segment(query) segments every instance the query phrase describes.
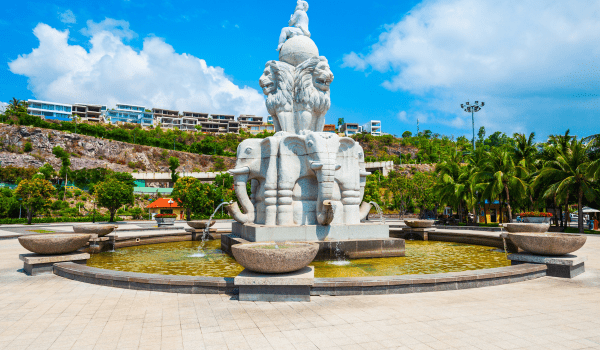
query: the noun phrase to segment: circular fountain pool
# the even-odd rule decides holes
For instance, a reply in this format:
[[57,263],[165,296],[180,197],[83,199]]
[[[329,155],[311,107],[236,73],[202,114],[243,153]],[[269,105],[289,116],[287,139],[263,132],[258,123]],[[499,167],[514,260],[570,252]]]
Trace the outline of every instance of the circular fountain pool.
[[[509,266],[511,262],[505,258],[505,254],[492,247],[447,242],[427,241],[410,241],[406,240],[406,257],[361,259],[349,260],[349,264],[338,264],[326,261],[314,261],[310,264],[315,267],[315,278],[385,276],[416,274],[432,274],[484,269]],[[220,241],[206,241],[200,255],[198,248],[202,243],[193,241],[166,243],[123,248],[117,250],[93,255],[88,261],[87,266],[113,270],[168,275],[210,276],[215,277],[235,277],[243,268],[234,259],[220,250]]]

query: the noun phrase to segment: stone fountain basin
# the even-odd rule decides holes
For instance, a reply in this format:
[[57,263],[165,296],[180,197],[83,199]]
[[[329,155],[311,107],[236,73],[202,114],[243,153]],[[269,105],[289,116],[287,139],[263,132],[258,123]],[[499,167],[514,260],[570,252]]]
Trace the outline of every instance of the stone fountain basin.
[[72,230],[76,233],[96,234],[100,237],[104,236],[114,231],[118,226],[109,224],[84,224],[80,225],[74,225]]
[[[204,229],[207,227],[208,221],[209,220],[195,220],[193,221],[187,221],[187,224],[191,227],[195,229]],[[208,227],[212,227],[216,222],[216,220],[212,220],[208,226]]]
[[568,254],[578,250],[585,244],[587,237],[582,235],[555,233],[546,232],[546,233],[525,232],[523,233],[508,233],[508,238],[516,245],[520,248],[531,253],[538,255],[559,256]]
[[67,254],[73,252],[86,245],[92,234],[69,234],[63,233],[61,234],[55,234],[33,235],[17,237],[19,242],[25,249],[38,254],[47,255]]
[[432,226],[434,222],[433,220],[405,220],[405,224],[410,227],[413,228],[427,228],[432,227]]
[[319,247],[318,243],[300,242],[292,242],[278,243],[279,249],[273,248],[275,242],[262,242],[258,243],[254,243],[236,244],[231,247],[233,256],[239,264],[251,271],[262,273],[285,273],[299,270],[311,263],[317,255]]
[[544,233],[549,231],[550,224],[537,223],[507,223],[504,227],[508,233]]

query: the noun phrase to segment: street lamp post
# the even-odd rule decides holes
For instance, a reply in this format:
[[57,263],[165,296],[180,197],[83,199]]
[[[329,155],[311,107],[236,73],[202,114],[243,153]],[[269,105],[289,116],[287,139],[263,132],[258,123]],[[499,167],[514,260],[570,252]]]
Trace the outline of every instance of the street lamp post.
[[470,102],[466,102],[465,104],[461,104],[461,108],[466,112],[470,112],[472,115],[472,121],[473,135],[472,142],[473,150],[475,150],[475,144],[474,123],[474,113],[480,111],[483,106],[484,106],[484,102],[482,101],[479,105],[479,101],[475,101],[473,105],[470,105]]

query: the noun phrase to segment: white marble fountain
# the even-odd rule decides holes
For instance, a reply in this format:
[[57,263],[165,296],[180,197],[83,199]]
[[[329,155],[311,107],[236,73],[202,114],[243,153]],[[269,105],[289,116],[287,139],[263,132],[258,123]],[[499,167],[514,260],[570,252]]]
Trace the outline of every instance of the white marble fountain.
[[[289,22],[289,27],[282,29],[278,48],[279,60],[267,61],[259,83],[267,97],[266,106],[273,119],[276,132],[274,136],[263,139],[256,138],[243,141],[238,147],[236,167],[229,171],[234,177],[236,195],[239,201],[227,207],[236,222],[231,232],[249,241],[291,240],[298,241],[310,241],[389,238],[389,227],[383,224],[361,223],[371,208],[370,204],[362,202],[367,173],[365,169],[363,148],[351,138],[323,131],[326,113],[330,107],[330,86],[335,78],[325,56],[319,56],[319,51],[308,30],[307,2],[298,0],[296,9]],[[247,195],[246,184],[251,182],[251,195]]]

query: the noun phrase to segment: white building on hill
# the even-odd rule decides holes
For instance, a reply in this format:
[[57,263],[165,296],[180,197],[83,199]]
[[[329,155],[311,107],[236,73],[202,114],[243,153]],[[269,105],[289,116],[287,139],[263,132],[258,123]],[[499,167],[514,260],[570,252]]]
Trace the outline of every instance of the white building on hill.
[[382,135],[381,128],[381,121],[377,120],[371,120],[371,121],[361,126],[362,132],[366,132],[369,133],[374,136],[380,136]]
[[27,114],[34,115],[42,117],[44,119],[64,121],[71,121],[72,117],[72,104],[66,104],[36,100],[28,99],[28,103]]

